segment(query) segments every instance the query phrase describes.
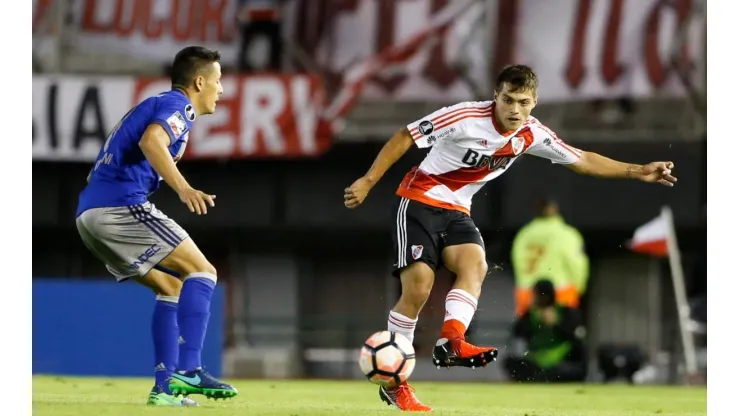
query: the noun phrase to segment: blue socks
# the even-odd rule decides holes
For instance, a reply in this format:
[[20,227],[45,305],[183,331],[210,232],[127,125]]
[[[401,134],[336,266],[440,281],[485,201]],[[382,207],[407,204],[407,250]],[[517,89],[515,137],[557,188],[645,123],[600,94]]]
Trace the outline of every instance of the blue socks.
[[210,315],[210,305],[216,284],[216,276],[208,273],[194,273],[185,277],[179,300],[179,306],[177,310],[177,322],[179,326],[180,341],[179,350],[179,363],[178,370],[189,372],[202,367],[201,354]]
[[152,319],[151,327],[154,346],[155,364],[155,377],[156,385],[169,395],[170,393],[169,384],[168,380],[174,371],[177,364],[179,351],[178,340],[179,332],[177,319],[178,315],[178,297],[158,296]]

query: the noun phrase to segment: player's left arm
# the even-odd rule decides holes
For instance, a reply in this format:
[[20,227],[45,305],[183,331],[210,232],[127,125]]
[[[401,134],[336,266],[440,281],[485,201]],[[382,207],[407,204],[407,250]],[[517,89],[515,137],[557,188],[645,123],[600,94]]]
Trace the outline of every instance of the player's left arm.
[[633,164],[617,161],[593,152],[584,151],[573,147],[560,140],[556,134],[543,125],[533,125],[530,130],[533,136],[533,142],[526,152],[533,155],[549,159],[554,163],[564,165],[575,172],[584,175],[603,178],[636,179],[644,182],[657,183],[671,187],[678,179],[670,174],[674,166],[673,162],[667,161],[653,162],[645,165]]
[[671,187],[678,179],[670,174],[675,165],[670,161],[660,161],[654,162],[644,165],[633,164],[617,161],[593,152],[582,152],[581,156],[576,162],[566,166],[577,173],[597,177],[608,178],[635,179],[650,183],[657,183]]

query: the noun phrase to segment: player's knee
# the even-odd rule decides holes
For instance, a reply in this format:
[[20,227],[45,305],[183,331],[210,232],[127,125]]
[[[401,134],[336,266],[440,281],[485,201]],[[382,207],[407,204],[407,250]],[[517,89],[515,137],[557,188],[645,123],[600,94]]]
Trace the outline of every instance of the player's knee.
[[458,274],[458,277],[474,283],[482,284],[488,272],[488,265],[485,259],[480,259],[463,266]]
[[180,244],[173,252],[162,261],[162,266],[178,272],[184,281],[192,277],[206,278],[215,281],[217,280],[217,272],[214,266],[205,257],[192,240],[188,239]]
[[214,279],[215,279],[217,275],[217,270],[210,262],[206,261],[202,264],[198,265],[197,269],[199,269],[194,273],[202,273],[206,274],[213,275]]
[[215,267],[208,261],[204,261],[199,264],[194,264],[184,270],[184,276],[183,280],[186,280],[190,278],[203,278],[217,282],[217,272]]
[[475,268],[476,270],[476,275],[480,277],[479,278],[481,282],[485,279],[488,273],[489,268],[487,263],[485,259],[481,259],[480,261],[476,262]]
[[401,276],[402,286],[402,292],[401,301],[409,304],[409,306],[413,306],[418,309],[422,307],[430,295],[434,281],[434,273],[428,265],[420,263],[416,263],[403,271]]
[[181,275],[183,280],[194,277],[205,278],[217,282],[217,272],[215,267],[202,255],[197,255],[199,256],[187,257],[182,256],[174,260],[176,263],[175,268]]
[[162,296],[166,297],[175,298],[179,297],[182,287],[182,281],[175,279],[170,279],[164,284],[162,284],[157,288],[156,293],[157,297]]

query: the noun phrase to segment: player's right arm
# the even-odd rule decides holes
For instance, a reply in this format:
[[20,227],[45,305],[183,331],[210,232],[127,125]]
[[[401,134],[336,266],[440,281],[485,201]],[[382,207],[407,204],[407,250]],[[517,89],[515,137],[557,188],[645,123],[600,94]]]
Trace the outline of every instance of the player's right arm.
[[352,209],[358,206],[363,202],[370,190],[375,185],[391,166],[397,162],[408,150],[414,142],[408,128],[403,128],[394,134],[391,139],[386,142],[368,171],[364,176],[357,180],[349,187],[345,189],[344,200],[345,198],[345,206]]
[[190,211],[201,215],[207,213],[207,205],[214,206],[215,195],[209,195],[192,188],[177,168],[168,148],[171,141],[171,137],[160,124],[155,123],[149,125],[139,143],[139,145],[144,155],[154,169],[163,179],[178,195],[183,203],[187,205]]
[[368,172],[346,189],[344,194],[345,206],[351,209],[357,207],[362,203],[369,192],[391,166],[395,163],[414,145],[420,148],[427,148],[432,146],[441,140],[449,140],[457,137],[462,133],[458,122],[468,117],[482,116],[489,111],[490,102],[464,102],[451,106],[442,108],[428,115],[409,124],[395,133],[393,137],[384,145]]

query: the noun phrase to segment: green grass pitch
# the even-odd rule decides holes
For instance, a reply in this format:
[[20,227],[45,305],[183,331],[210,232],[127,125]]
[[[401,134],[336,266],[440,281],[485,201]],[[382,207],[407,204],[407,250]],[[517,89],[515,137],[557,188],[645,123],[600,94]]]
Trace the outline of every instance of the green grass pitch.
[[[148,379],[134,379],[112,378],[107,379],[37,376],[33,378],[33,415],[75,416],[183,414],[201,414],[210,416],[249,415],[311,416],[316,415],[382,415],[401,414],[397,410],[382,403],[378,397],[377,388],[365,381],[320,381],[230,380],[240,393],[236,398],[226,401],[212,401],[200,396],[191,396],[202,405],[198,408],[151,408],[144,405],[152,381]],[[420,382],[414,384],[418,398],[436,409],[433,414],[448,415],[547,416],[591,416],[706,415],[707,391],[702,387],[669,387],[582,385],[527,385],[488,383],[456,383]]]

